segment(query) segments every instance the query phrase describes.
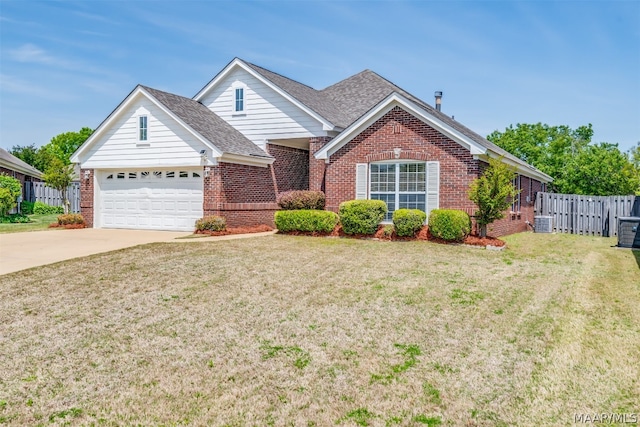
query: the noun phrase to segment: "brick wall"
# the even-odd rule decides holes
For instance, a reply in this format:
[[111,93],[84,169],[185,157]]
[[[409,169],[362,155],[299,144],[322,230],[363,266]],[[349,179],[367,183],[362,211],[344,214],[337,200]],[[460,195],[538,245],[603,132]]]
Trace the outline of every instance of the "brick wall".
[[308,150],[286,147],[273,144],[267,144],[267,152],[275,158],[275,160],[272,166],[277,187],[277,192],[282,192],[292,190],[307,190],[309,187],[309,154]]
[[[327,209],[337,211],[339,205],[342,201],[355,199],[355,168],[357,163],[367,163],[395,159],[405,159],[427,161],[438,161],[440,165],[440,181],[439,204],[440,208],[459,209],[473,215],[477,207],[468,199],[468,190],[470,183],[487,167],[485,163],[474,159],[467,149],[397,106],[331,156],[329,164],[314,164],[314,158],[310,163],[310,189],[316,189],[322,181],[327,199]],[[521,176],[521,186],[524,190],[520,196],[520,214],[511,215],[509,211],[504,219],[496,222],[488,227],[488,235],[499,236],[528,230],[526,221],[533,222],[533,210],[535,194],[541,190],[541,182]],[[310,140],[311,154],[316,152],[327,142]],[[400,149],[398,157],[393,149]],[[530,195],[529,202],[525,200]]]
[[204,215],[217,215],[225,217],[228,226],[235,227],[263,224],[274,226],[273,219],[274,214],[277,209],[274,176],[271,168],[224,163],[218,165],[205,168],[204,187],[204,201],[203,205]]
[[310,149],[309,152],[309,185],[307,189],[317,191],[325,191],[325,166],[326,168],[325,160],[319,160],[314,157],[314,154],[327,144],[332,138],[330,137],[314,137],[309,140]]
[[470,182],[478,176],[478,161],[474,159],[468,150],[458,144],[400,108],[396,107],[377,121],[331,156],[330,163],[326,165],[325,182],[328,209],[336,211],[340,202],[355,198],[355,163],[365,163],[395,158],[394,149],[400,148],[399,159],[408,159],[440,162],[440,187],[439,204],[441,208],[449,208],[472,210],[474,206],[468,199],[466,191]]
[[[93,228],[94,212],[94,169],[81,169],[80,174],[81,179],[80,182],[80,192],[81,196],[80,205],[80,212],[85,221],[87,228]],[[86,170],[89,174],[88,179],[84,179]]]

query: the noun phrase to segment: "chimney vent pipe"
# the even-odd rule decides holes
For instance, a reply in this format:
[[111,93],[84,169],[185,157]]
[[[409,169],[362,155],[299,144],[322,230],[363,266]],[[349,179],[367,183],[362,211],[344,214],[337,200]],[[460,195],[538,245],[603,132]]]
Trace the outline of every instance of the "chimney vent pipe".
[[443,94],[443,92],[441,91],[437,91],[434,93],[435,99],[435,106],[437,111],[441,111],[441,101]]

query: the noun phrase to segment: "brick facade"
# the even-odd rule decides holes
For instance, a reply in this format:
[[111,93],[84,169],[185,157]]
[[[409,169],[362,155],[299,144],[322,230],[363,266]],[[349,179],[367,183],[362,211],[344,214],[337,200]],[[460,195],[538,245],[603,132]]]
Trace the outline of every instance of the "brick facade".
[[[329,164],[310,158],[310,189],[324,189],[327,199],[327,209],[337,211],[340,202],[355,199],[355,168],[357,163],[368,163],[393,159],[406,160],[438,161],[440,166],[439,207],[445,209],[459,209],[473,215],[477,207],[468,199],[468,189],[471,182],[479,176],[486,165],[473,157],[467,149],[397,106],[382,117],[331,156]],[[541,182],[521,176],[521,186],[524,190],[520,196],[520,214],[508,214],[505,219],[496,222],[488,227],[489,235],[498,236],[527,230],[526,221],[533,222],[533,206],[536,192],[541,190]],[[327,141],[310,141],[311,156],[326,144]],[[525,200],[529,195],[529,203]]]
[[[94,214],[94,169],[81,169],[80,174],[80,193],[81,197],[80,204],[80,212],[84,219],[87,228],[93,228]],[[88,170],[88,179],[85,179],[85,174]]]
[[218,215],[226,218],[228,226],[235,227],[263,224],[274,226],[274,214],[277,209],[276,198],[276,186],[274,180],[274,175],[271,168],[225,163],[221,163],[217,166],[205,167],[203,208],[205,216],[212,215]]
[[325,191],[325,173],[326,167],[325,160],[319,160],[314,157],[314,154],[327,144],[332,138],[330,137],[315,137],[309,139],[309,184],[308,189],[315,191]]
[[275,158],[272,168],[273,171],[278,193],[291,190],[307,190],[309,187],[309,154],[308,150],[299,149],[272,144],[267,144],[267,152]]
[[473,209],[473,204],[462,189],[466,189],[471,181],[478,176],[478,161],[474,159],[468,150],[397,106],[365,130],[331,156],[330,163],[326,165],[325,182],[328,209],[336,211],[340,202],[355,198],[355,164],[366,163],[397,158],[394,149],[400,149],[399,159],[434,161],[440,161],[440,184],[439,207],[444,208],[451,208],[467,210]]

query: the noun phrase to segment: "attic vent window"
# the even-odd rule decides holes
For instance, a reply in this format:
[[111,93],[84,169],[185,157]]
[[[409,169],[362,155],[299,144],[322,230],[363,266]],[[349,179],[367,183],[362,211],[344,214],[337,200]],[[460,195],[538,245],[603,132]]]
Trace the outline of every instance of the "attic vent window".
[[235,112],[244,112],[244,89],[242,88],[236,88],[235,91],[235,109],[234,107]]
[[148,123],[147,116],[139,116],[139,141],[147,141],[147,137]]

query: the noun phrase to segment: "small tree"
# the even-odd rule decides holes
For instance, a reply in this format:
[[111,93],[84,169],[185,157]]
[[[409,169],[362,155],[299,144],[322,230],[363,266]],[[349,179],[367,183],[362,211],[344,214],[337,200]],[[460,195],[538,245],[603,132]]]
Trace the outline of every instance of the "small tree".
[[69,213],[69,203],[67,193],[67,189],[73,179],[73,165],[65,165],[63,161],[57,158],[54,158],[46,172],[44,173],[43,178],[47,185],[61,192],[63,200],[63,206],[65,214]]
[[469,198],[479,207],[475,214],[477,223],[480,227],[480,237],[486,237],[487,225],[497,220],[504,218],[504,212],[510,205],[519,192],[513,185],[513,180],[516,175],[514,170],[502,162],[502,158],[497,159],[489,159],[489,166],[484,172],[480,178],[476,179],[470,184],[469,193]]
[[17,205],[17,199],[22,193],[22,187],[20,181],[7,175],[0,174],[0,216],[6,216],[10,210]]

